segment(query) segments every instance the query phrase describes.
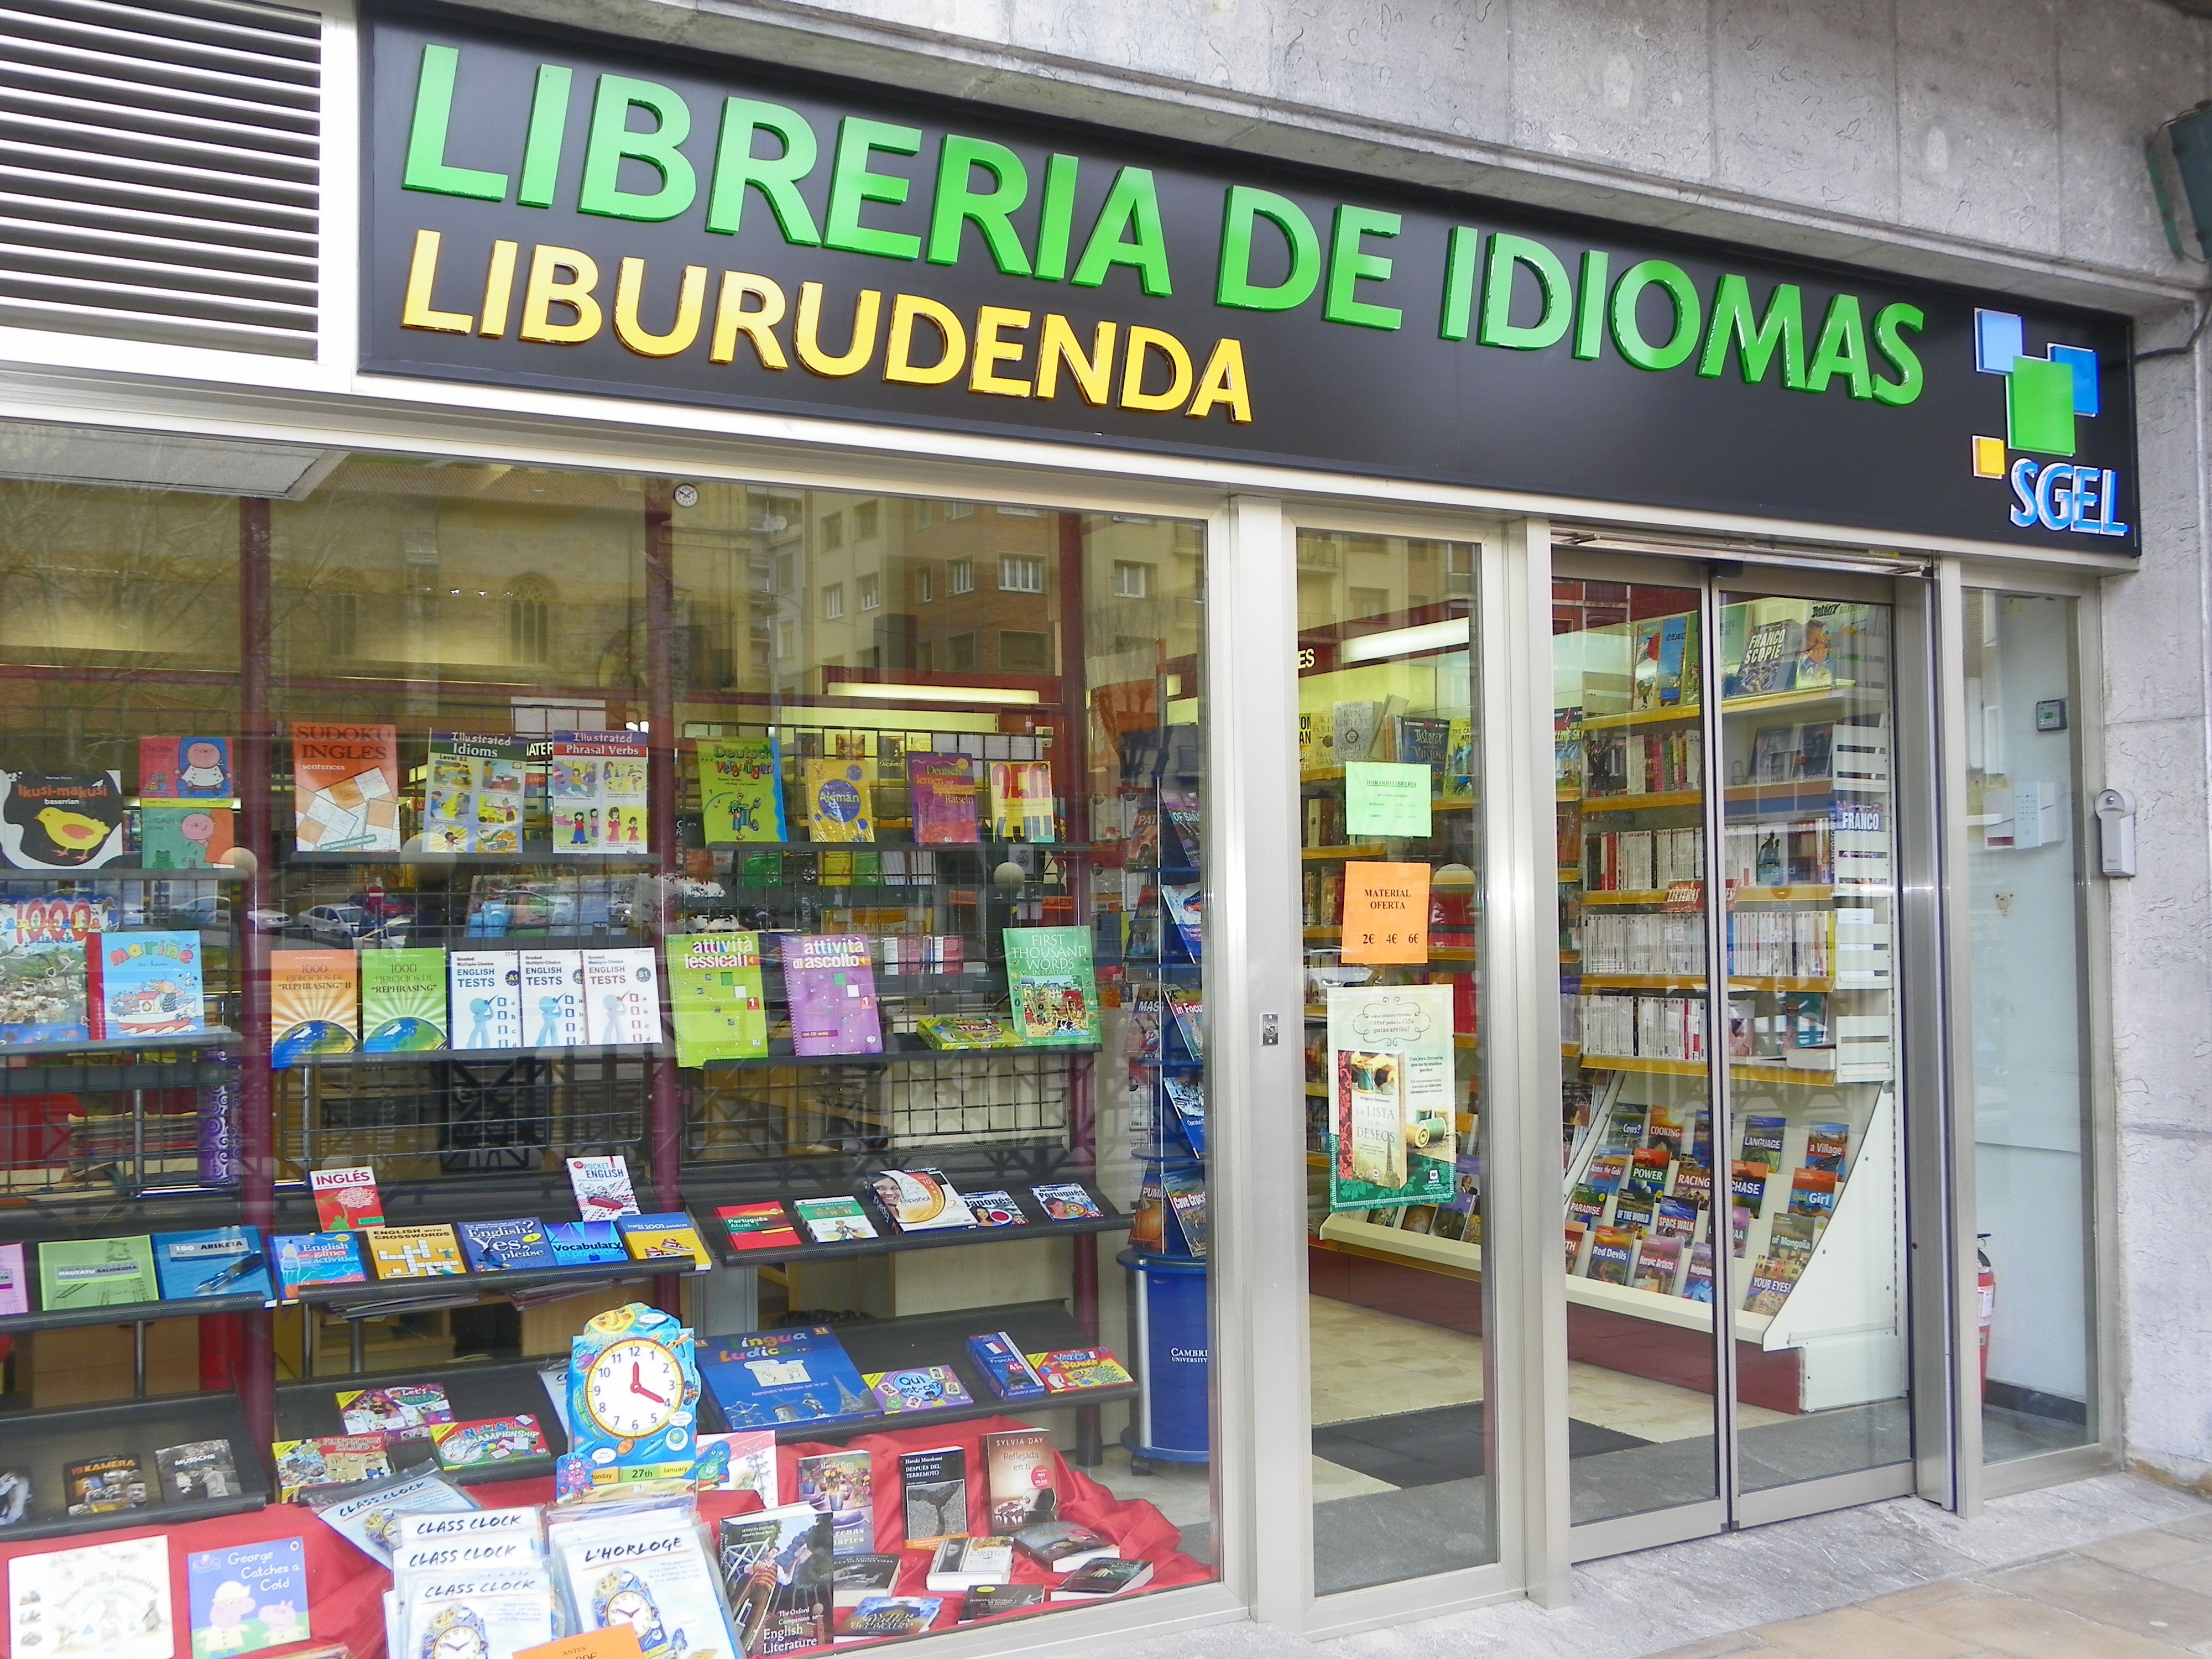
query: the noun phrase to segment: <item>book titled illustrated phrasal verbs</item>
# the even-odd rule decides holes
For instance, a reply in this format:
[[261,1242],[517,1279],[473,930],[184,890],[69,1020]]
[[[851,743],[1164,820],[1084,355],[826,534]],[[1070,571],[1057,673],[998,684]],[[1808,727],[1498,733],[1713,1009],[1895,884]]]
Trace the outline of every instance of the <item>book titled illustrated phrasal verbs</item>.
[[429,738],[422,837],[425,852],[515,854],[521,851],[527,771],[527,744],[523,738],[434,732]]
[[749,843],[778,843],[789,841],[782,785],[780,745],[774,737],[702,738],[697,744],[696,761],[702,797],[703,839],[709,847]]
[[559,732],[553,734],[547,788],[554,854],[561,855],[647,854],[650,849],[648,810],[648,750],[645,734],[628,732]]
[[782,957],[794,1054],[803,1056],[883,1053],[883,1037],[868,939],[856,935],[786,936],[782,942]]
[[1456,1144],[1451,987],[1446,986],[1332,988],[1328,998],[1328,1077],[1332,1091],[1329,1160],[1331,1209],[1341,1212],[1442,1203],[1452,1196]]
[[391,725],[303,724],[292,726],[296,845],[301,854],[398,852],[402,845],[397,734]]

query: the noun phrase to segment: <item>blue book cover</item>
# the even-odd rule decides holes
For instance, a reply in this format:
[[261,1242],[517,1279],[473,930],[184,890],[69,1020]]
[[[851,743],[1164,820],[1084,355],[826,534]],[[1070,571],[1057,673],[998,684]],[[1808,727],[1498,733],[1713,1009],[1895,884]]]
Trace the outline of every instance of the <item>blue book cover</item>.
[[195,932],[102,933],[87,945],[89,976],[88,1003],[94,1039],[108,1039],[197,1033],[206,1030],[200,936]]
[[825,1423],[881,1416],[881,1410],[830,1328],[817,1327],[759,1333],[702,1344],[698,1354],[702,1386],[712,1394],[731,1430],[748,1430],[800,1422]]
[[204,1231],[154,1234],[152,1243],[157,1279],[164,1300],[252,1294],[267,1299],[273,1296],[267,1255],[258,1228],[234,1227]]
[[588,1265],[628,1261],[629,1255],[613,1221],[580,1221],[574,1223],[550,1223],[545,1229],[548,1244],[556,1266]]
[[277,1237],[276,1243],[276,1263],[285,1300],[294,1300],[298,1289],[306,1285],[362,1283],[368,1276],[358,1234],[351,1231]]
[[1003,1400],[1012,1401],[1042,1397],[1048,1389],[1020,1349],[1004,1332],[969,1336],[967,1344],[969,1357],[983,1375],[992,1391]]
[[462,1222],[456,1228],[470,1269],[475,1272],[517,1271],[552,1267],[561,1265],[550,1243],[546,1226],[536,1218]]
[[304,1540],[294,1537],[187,1554],[187,1588],[191,1628],[191,1659],[216,1659],[303,1641],[309,1638],[309,1613]]

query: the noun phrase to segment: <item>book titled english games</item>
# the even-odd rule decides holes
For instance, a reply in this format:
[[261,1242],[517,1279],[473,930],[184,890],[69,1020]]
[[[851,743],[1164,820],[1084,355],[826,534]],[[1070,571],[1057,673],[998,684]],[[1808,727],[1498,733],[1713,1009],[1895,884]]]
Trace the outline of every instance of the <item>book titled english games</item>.
[[279,1236],[275,1242],[276,1264],[283,1300],[295,1301],[301,1287],[362,1283],[368,1277],[357,1231],[336,1231],[311,1234]]

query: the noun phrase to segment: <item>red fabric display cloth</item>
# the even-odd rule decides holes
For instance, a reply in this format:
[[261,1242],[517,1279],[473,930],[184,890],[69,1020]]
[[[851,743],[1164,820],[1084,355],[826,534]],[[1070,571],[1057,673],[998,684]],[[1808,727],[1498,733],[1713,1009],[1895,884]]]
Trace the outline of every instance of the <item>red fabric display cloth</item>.
[[[267,1651],[268,1659],[334,1642],[344,1643],[356,1659],[377,1659],[386,1652],[381,1594],[391,1586],[388,1571],[299,1504],[277,1504],[253,1513],[203,1520],[169,1528],[155,1524],[9,1546],[0,1542],[0,1571],[15,1559],[134,1538],[165,1534],[168,1543],[177,1659],[191,1659],[186,1561],[191,1553],[295,1536],[304,1540],[311,1642]],[[781,1447],[778,1457],[780,1501],[797,1502],[797,1458],[819,1453],[865,1450],[871,1454],[878,1553],[896,1553],[903,1544],[898,1457],[908,1451],[958,1446],[966,1452],[970,1531],[988,1534],[988,1503],[980,1440],[984,1433],[1032,1427],[1014,1419],[996,1419],[939,1428],[893,1431],[857,1437],[842,1444],[800,1443]],[[1149,1502],[1118,1499],[1104,1486],[1062,1461],[1056,1467],[1060,1518],[1089,1528],[1115,1544],[1123,1556],[1154,1563],[1147,1591],[1211,1581],[1212,1570],[1179,1552],[1180,1533]],[[476,1486],[471,1493],[486,1508],[551,1504],[554,1486],[550,1478]],[[700,1511],[709,1524],[759,1506],[754,1493],[709,1492],[699,1496]],[[931,1554],[920,1549],[905,1553],[895,1593],[923,1594]],[[1018,1556],[1015,1581],[1051,1583],[1054,1576]],[[960,1596],[947,1595],[936,1629],[957,1624]],[[0,1659],[8,1654],[6,1621],[0,1620]]]

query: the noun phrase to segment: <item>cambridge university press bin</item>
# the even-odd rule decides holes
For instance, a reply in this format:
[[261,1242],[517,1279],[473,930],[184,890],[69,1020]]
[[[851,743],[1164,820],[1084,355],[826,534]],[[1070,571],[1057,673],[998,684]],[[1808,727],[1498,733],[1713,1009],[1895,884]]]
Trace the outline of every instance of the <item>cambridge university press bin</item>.
[[1123,1250],[1116,1260],[1131,1273],[1130,1322],[1136,1362],[1133,1370],[1142,1389],[1132,1424],[1122,1437],[1135,1471],[1142,1474],[1147,1462],[1205,1462],[1210,1458],[1210,1360],[1206,1264],[1203,1261]]

